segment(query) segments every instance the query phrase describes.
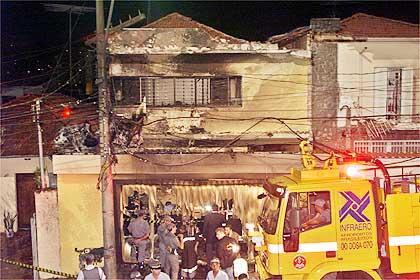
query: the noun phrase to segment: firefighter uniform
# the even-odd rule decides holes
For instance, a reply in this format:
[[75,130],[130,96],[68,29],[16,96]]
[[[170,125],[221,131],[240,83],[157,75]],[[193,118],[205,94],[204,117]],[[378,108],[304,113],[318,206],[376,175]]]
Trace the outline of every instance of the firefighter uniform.
[[197,266],[197,260],[198,260],[197,256],[196,247],[198,243],[197,237],[193,236],[188,236],[183,238],[183,244],[184,244],[182,253],[181,258],[181,269],[182,275],[184,279],[194,279],[196,274]]
[[147,221],[144,220],[143,215],[138,216],[135,220],[131,221],[128,227],[129,232],[131,233],[134,239],[133,242],[137,248],[137,255],[138,253],[137,259],[139,263],[143,263],[147,256],[147,254],[146,249],[150,232],[150,227]]
[[159,226],[157,229],[157,233],[159,238],[159,250],[160,262],[162,265],[162,267],[164,272],[168,273],[168,269],[166,261],[167,254],[168,254],[166,246],[166,236],[168,233],[168,224],[163,221]]
[[167,266],[169,270],[169,274],[172,280],[176,280],[178,279],[179,267],[179,253],[178,253],[180,246],[180,242],[178,238],[173,232],[169,232],[166,236],[166,240],[168,255],[167,253],[166,260]]

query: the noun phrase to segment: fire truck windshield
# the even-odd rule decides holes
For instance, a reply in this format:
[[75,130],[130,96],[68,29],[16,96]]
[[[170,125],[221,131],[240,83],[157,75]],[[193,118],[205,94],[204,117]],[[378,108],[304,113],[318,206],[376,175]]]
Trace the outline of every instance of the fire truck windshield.
[[275,234],[277,226],[281,202],[281,198],[275,197],[271,195],[267,195],[264,202],[262,212],[260,216],[258,217],[258,221],[260,225],[266,233],[271,234]]

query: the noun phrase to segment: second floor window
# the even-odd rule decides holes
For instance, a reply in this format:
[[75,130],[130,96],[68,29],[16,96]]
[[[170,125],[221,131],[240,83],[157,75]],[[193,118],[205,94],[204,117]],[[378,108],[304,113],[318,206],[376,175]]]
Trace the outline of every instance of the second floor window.
[[140,103],[146,97],[147,106],[156,107],[183,106],[230,106],[241,105],[241,77],[234,76],[228,77],[217,77],[187,78],[175,77],[171,78],[151,77],[112,77],[113,97],[116,105],[135,105]]
[[402,86],[402,69],[394,68],[388,68],[387,87],[386,110],[387,119],[398,119],[401,112],[401,108]]

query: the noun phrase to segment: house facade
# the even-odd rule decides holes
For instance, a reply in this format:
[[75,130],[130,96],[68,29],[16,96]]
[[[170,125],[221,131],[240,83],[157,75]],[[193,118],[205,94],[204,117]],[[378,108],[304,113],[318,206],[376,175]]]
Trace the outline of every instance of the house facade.
[[271,37],[268,41],[279,44],[279,48],[286,47],[310,50],[312,54],[312,79],[311,102],[314,116],[320,116],[319,120],[313,119],[313,132],[316,139],[345,146],[358,152],[367,152],[381,156],[405,155],[411,157],[420,154],[419,129],[419,78],[420,44],[419,25],[365,14],[359,13],[345,19],[312,19],[310,26],[297,28],[288,33]]
[[[110,89],[113,107],[112,126],[112,145],[116,160],[114,168],[114,206],[117,259],[119,263],[133,262],[126,239],[127,218],[130,214],[129,202],[138,197],[152,214],[161,212],[164,204],[169,202],[178,206],[177,210],[181,215],[199,218],[204,214],[204,208],[212,203],[222,206],[224,200],[233,199],[233,211],[242,221],[243,225],[255,222],[261,202],[255,198],[260,193],[262,180],[277,174],[288,173],[291,167],[300,164],[297,134],[307,137],[310,132],[310,111],[307,95],[310,84],[308,77],[310,62],[308,51],[279,50],[276,44],[250,42],[230,36],[175,12],[142,28],[127,28],[110,35],[108,44]],[[53,169],[57,176],[60,229],[60,258],[62,271],[74,273],[78,266],[78,255],[74,248],[94,248],[102,246],[102,223],[101,192],[97,188],[101,168],[99,154],[73,155],[67,153],[53,156]]]

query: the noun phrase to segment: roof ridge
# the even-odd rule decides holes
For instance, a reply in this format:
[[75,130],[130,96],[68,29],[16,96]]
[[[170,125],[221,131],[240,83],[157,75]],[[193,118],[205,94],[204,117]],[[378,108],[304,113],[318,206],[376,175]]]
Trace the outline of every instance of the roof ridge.
[[341,20],[341,23],[345,23],[353,19],[361,16],[365,16],[373,18],[375,18],[388,21],[392,21],[397,23],[409,25],[415,27],[419,27],[419,24],[416,24],[400,20],[393,19],[385,17],[377,16],[359,12],[360,13],[356,13],[351,16]]
[[156,20],[151,22],[141,28],[148,28],[148,26],[154,24],[159,23],[163,21],[172,16],[179,16],[186,19],[191,20],[193,19],[191,18],[190,18],[181,14],[177,12],[172,12],[174,13],[170,13]]
[[199,22],[189,17],[183,15],[177,12],[173,12],[163,17],[144,26],[142,27],[145,28],[154,28],[149,25],[154,25],[164,21],[171,17],[180,17],[181,19],[189,21],[197,25],[206,32],[208,31],[206,30],[210,30],[216,33],[216,34],[224,36],[229,38],[229,39],[247,42],[246,40],[232,36],[223,32],[212,27]]
[[270,36],[267,41],[274,40],[288,35],[288,34],[300,31],[304,31],[306,28],[308,32],[310,30],[310,26],[299,26],[301,27],[297,27],[288,32],[283,33],[275,35]]

